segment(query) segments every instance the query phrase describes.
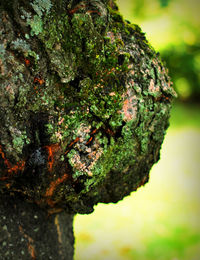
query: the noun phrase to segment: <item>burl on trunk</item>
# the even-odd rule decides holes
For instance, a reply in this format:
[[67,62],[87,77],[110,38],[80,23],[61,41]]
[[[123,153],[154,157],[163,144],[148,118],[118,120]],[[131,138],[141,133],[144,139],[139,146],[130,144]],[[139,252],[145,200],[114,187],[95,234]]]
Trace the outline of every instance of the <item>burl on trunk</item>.
[[77,213],[91,213],[98,202],[117,202],[148,181],[149,173],[152,166],[159,158],[159,152],[168,124],[171,101],[175,95],[171,82],[159,56],[150,45],[139,27],[124,20],[119,13],[116,5],[113,1],[105,0],[78,1],[72,0],[23,0],[5,1],[1,0],[0,7],[0,208],[0,259],[72,259],[74,242],[72,227],[73,215]]

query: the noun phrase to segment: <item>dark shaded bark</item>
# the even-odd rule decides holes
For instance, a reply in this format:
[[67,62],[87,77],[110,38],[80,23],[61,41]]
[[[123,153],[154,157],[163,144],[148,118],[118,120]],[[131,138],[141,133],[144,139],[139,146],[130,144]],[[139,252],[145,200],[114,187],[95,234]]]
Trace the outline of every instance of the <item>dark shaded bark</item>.
[[73,215],[64,212],[57,214],[51,214],[54,212],[49,212],[49,214],[34,204],[29,203],[16,196],[14,197],[9,197],[3,196],[0,200],[0,253],[0,258],[3,260],[30,259],[37,259],[41,260],[52,259],[57,259],[64,260],[73,258],[74,245],[73,228],[72,229],[73,221]]
[[51,212],[47,213],[36,205],[24,201],[20,198],[16,196],[14,197],[1,196],[0,201],[0,260],[33,259],[37,259],[41,260],[52,259],[52,260],[57,259],[64,260],[73,258],[74,245],[73,228],[72,229],[73,221],[73,215],[64,212],[57,214]]
[[[1,1],[0,40],[0,121],[0,193],[5,202],[0,206],[6,217],[15,204],[25,212],[30,220],[35,208],[40,220],[38,224],[41,228],[47,213],[63,210],[67,212],[50,218],[45,225],[51,226],[54,233],[56,218],[63,218],[77,213],[89,213],[93,211],[93,206],[99,202],[116,202],[147,182],[152,165],[158,161],[160,149],[168,123],[171,101],[175,94],[166,70],[157,54],[147,41],[138,26],[130,24],[121,17],[114,2],[105,0],[79,1],[62,0],[64,1],[36,0],[30,1],[17,0],[13,1]],[[11,222],[7,223],[8,229],[4,228],[3,235],[10,235],[11,241],[19,241],[18,230],[28,238],[34,235],[15,210],[15,217],[20,226],[12,228]],[[56,253],[58,252],[59,238],[51,241],[49,235],[49,243],[53,242]],[[70,249],[73,240],[66,235]],[[44,246],[48,257],[46,244],[41,241],[41,251]],[[1,245],[4,254],[9,250]],[[65,230],[63,219],[60,226]],[[37,259],[42,259],[40,251]],[[52,259],[61,259],[59,255]]]

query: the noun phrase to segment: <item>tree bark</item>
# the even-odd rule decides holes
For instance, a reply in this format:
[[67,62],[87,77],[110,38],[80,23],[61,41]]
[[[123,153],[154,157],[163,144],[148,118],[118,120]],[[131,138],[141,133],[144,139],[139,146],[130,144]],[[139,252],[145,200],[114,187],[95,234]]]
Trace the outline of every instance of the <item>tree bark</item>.
[[[51,238],[54,231],[58,233],[59,225],[54,225],[61,219],[62,233],[69,245],[69,252],[72,252],[72,236],[67,240],[67,234],[71,232],[73,215],[77,213],[92,213],[94,205],[100,202],[108,203],[118,201],[147,182],[152,165],[158,161],[160,148],[167,128],[172,98],[176,96],[166,70],[157,53],[153,49],[138,26],[132,25],[121,16],[115,3],[107,0],[78,1],[72,0],[15,0],[13,1],[1,1],[0,12],[0,121],[0,194],[3,202],[0,207],[3,213],[1,217],[2,234],[9,237],[11,244],[16,240],[17,246],[22,236],[34,245],[38,259],[42,259],[42,249],[48,255],[47,244],[52,245],[57,253],[53,259],[61,259],[60,252],[69,260],[72,253],[66,256],[59,235]],[[37,240],[38,236],[19,213],[18,208],[27,214],[27,219],[31,221],[31,214],[34,220],[34,209],[37,213],[39,220],[32,225],[38,225],[40,235],[43,223],[49,230],[46,234],[47,240]],[[5,256],[9,250],[8,243],[2,240],[0,248]],[[63,211],[61,215],[49,217],[45,223],[45,216],[50,212]],[[21,255],[20,245],[9,252]],[[13,208],[13,216],[9,219],[9,213]],[[19,226],[12,225],[15,218]],[[63,221],[66,215],[66,229]],[[4,225],[4,215],[8,222]],[[31,252],[24,251],[26,257]]]
[[17,197],[9,197],[3,196],[0,200],[0,253],[1,260],[32,259],[44,260],[49,259],[55,259],[64,260],[73,259],[74,245],[73,226],[73,215],[65,212],[57,213],[49,212],[49,214],[45,211],[37,206],[37,205],[26,202]]

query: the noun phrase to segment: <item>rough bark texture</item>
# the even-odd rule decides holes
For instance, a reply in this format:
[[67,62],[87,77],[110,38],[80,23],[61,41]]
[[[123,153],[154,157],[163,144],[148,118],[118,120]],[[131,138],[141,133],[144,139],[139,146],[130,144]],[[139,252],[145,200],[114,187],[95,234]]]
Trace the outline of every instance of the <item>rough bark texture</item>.
[[1,0],[0,17],[0,159],[0,195],[5,196],[20,196],[21,200],[36,204],[45,211],[64,210],[70,214],[93,212],[93,206],[99,202],[116,202],[148,181],[148,175],[152,165],[159,160],[159,152],[168,124],[171,101],[175,95],[165,68],[158,55],[149,44],[138,26],[123,20],[114,2],[106,0],[77,1],[67,0],[37,0],[27,1],[23,0],[5,1]]
[[45,260],[55,259],[64,260],[73,259],[74,243],[73,230],[72,226],[73,222],[73,216],[65,212],[58,214],[49,214],[37,206],[21,200],[21,198],[16,197],[8,197],[4,196],[0,198],[0,260],[26,260],[30,259]]

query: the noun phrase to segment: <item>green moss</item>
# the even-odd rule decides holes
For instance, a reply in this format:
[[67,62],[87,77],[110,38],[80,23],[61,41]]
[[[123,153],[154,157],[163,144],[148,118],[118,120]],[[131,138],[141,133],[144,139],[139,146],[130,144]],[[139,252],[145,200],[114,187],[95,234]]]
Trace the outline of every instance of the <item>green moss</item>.
[[123,17],[118,10],[115,10],[108,6],[108,8],[109,12],[112,17],[112,20],[113,18],[114,22],[118,22],[118,24],[119,22],[118,26],[121,26],[119,24],[121,24],[123,25],[124,24],[124,20]]
[[20,136],[14,136],[13,141],[13,147],[16,151],[18,154],[22,154],[22,151],[25,144],[29,144],[30,143],[30,139],[28,138],[27,137],[25,133],[24,134],[22,133],[21,132]]
[[3,60],[4,60],[5,55],[5,51],[4,44],[0,44],[0,59]]
[[[158,152],[167,126],[169,103],[173,92],[163,67],[138,25],[130,25],[125,22],[117,10],[98,5],[97,10],[93,11],[95,1],[91,3],[85,2],[83,6],[73,6],[73,12],[59,5],[59,13],[57,8],[53,8],[50,1],[35,0],[31,5],[34,10],[34,15],[22,10],[22,18],[29,28],[31,33],[25,36],[26,40],[15,40],[12,44],[14,51],[22,53],[30,62],[30,66],[16,64],[16,75],[12,77],[13,83],[22,82],[17,91],[17,102],[15,108],[20,118],[34,118],[38,123],[30,122],[30,132],[33,137],[30,143],[40,147],[46,160],[40,171],[41,184],[36,178],[37,185],[30,185],[30,197],[35,190],[36,198],[46,200],[45,194],[52,182],[56,183],[51,199],[59,203],[69,203],[71,208],[75,209],[84,208],[86,203],[94,198],[95,203],[101,199],[101,193],[123,189],[123,185],[130,190],[136,189],[151,166],[158,158]],[[24,132],[19,135],[13,134],[13,146],[19,154],[29,142]],[[122,198],[125,193],[125,188],[120,194],[115,201]],[[4,55],[4,46],[0,46],[0,54]],[[31,36],[37,36],[32,47]],[[49,164],[52,164],[52,174],[49,174]],[[42,49],[34,47],[41,42]],[[50,148],[52,143],[52,150],[47,150],[46,142]],[[11,64],[15,64],[13,59]]]
[[38,35],[43,31],[43,24],[42,20],[38,15],[34,15],[33,19],[28,20],[28,24],[30,25],[31,29],[31,36]]
[[27,57],[30,56],[34,58],[36,65],[39,60],[39,56],[35,51],[29,50],[28,53]]
[[[94,176],[93,180],[89,180],[85,185],[85,189],[82,193],[87,192],[91,189],[91,185],[97,185],[103,181],[106,176],[111,170],[114,171],[122,171],[129,166],[134,164],[135,159],[134,158],[134,154],[136,153],[135,149],[136,147],[133,143],[132,133],[130,131],[129,135],[126,130],[125,137],[124,135],[125,139],[123,137],[117,140],[117,143],[111,136],[110,144],[109,146],[105,146],[103,155],[101,157],[95,165],[93,169],[92,168],[93,176]],[[100,140],[104,142],[104,144],[108,142],[107,139],[101,140],[103,139]]]

